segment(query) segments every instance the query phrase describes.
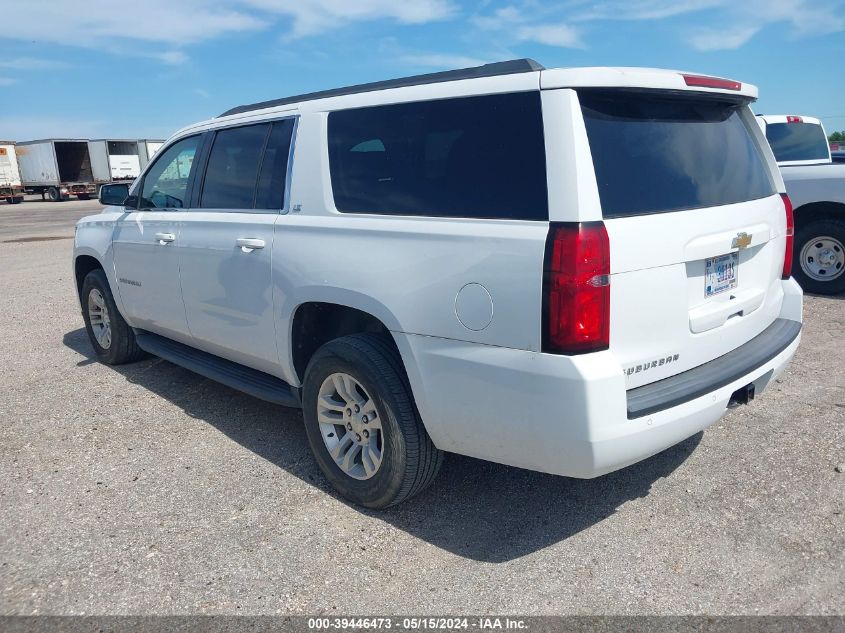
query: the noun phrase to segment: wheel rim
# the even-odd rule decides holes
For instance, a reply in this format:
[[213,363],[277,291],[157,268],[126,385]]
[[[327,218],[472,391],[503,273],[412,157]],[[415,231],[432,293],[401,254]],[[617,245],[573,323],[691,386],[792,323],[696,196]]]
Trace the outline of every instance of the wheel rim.
[[88,295],[88,312],[89,320],[94,336],[100,346],[104,349],[109,349],[112,341],[110,318],[107,305],[103,295],[99,289],[93,288]]
[[383,435],[381,417],[373,400],[361,384],[352,376],[346,373],[335,373],[327,377],[320,388],[317,400],[317,417],[322,438],[329,453],[338,467],[346,474],[355,479],[362,480],[370,479],[377,473],[382,463],[383,447]]
[[845,271],[845,245],[838,239],[828,236],[822,236],[807,241],[802,248],[800,255],[800,264],[803,272],[812,279],[819,281],[831,281],[841,276]]

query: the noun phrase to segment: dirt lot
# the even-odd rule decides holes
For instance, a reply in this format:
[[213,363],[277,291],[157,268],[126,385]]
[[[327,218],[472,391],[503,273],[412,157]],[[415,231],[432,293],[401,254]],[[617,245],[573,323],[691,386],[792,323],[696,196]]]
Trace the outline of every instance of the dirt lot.
[[379,514],[346,505],[330,491],[308,453],[300,413],[260,402],[156,359],[114,369],[92,361],[70,276],[73,221],[97,208],[96,202],[31,203],[0,207],[0,420],[0,614],[317,613],[371,615],[393,613],[598,613],[845,614],[845,474],[835,470],[845,466],[845,299],[807,297],[803,343],[784,377],[753,403],[732,412],[711,429],[643,463],[593,481],[571,481],[451,455],[434,487],[409,503]]

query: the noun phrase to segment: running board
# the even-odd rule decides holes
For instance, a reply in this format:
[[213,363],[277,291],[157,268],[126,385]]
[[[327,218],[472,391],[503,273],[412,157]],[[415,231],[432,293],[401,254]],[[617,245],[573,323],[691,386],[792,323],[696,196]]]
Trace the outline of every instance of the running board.
[[263,400],[276,404],[297,408],[301,407],[299,391],[280,379],[271,375],[219,357],[155,334],[140,330],[135,330],[136,340],[139,347],[149,353],[215,381]]

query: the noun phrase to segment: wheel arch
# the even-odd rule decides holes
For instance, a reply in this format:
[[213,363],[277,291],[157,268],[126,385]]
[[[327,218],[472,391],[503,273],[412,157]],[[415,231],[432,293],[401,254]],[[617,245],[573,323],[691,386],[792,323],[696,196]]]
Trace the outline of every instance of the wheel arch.
[[76,256],[74,260],[74,275],[76,288],[78,297],[81,302],[81,297],[82,285],[86,276],[94,270],[99,269],[105,271],[103,264],[97,258],[92,255],[83,253]]
[[301,302],[293,311],[290,320],[289,347],[290,361],[294,374],[301,386],[307,366],[316,351],[323,345],[340,337],[367,332],[381,334],[396,348],[396,343],[390,329],[384,320],[370,311],[342,303],[327,301],[314,300]]
[[836,218],[845,220],[845,203],[830,201],[820,201],[806,204],[796,208],[794,211],[796,230],[806,225],[815,220],[827,218]]

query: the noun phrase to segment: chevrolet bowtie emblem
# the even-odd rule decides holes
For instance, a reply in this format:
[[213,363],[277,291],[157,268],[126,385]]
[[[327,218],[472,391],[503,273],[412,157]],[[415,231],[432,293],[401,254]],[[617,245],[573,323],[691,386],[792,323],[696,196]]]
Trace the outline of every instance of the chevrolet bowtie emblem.
[[752,237],[745,232],[741,232],[733,239],[731,247],[741,250],[748,247],[752,241]]

